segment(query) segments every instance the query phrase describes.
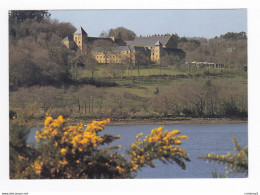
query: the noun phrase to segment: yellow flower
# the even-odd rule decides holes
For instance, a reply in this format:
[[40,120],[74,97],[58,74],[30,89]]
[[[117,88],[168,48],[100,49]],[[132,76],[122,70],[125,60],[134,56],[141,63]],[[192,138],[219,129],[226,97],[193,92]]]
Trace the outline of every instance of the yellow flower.
[[63,155],[66,154],[67,150],[66,148],[62,148],[60,151],[62,155],[63,153]]
[[141,139],[140,138],[143,134],[144,133],[139,133],[136,137],[137,140]]
[[63,161],[59,161],[59,164],[63,165],[67,165],[69,163],[65,160]]
[[43,162],[38,162],[38,160],[36,161],[35,162],[33,166],[34,169],[36,174],[40,175],[41,174],[41,170],[42,168]]
[[20,161],[21,161],[25,158],[22,156],[18,155],[19,162]]
[[175,139],[175,144],[181,144],[181,141],[179,139]]

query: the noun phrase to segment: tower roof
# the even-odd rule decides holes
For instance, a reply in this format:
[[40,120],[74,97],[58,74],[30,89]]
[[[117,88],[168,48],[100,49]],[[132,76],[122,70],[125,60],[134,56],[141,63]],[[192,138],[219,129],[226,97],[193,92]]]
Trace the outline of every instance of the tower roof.
[[64,38],[63,41],[69,41],[69,40],[68,36]]
[[162,45],[160,41],[158,40],[155,44],[155,46],[159,46]]
[[63,40],[64,41],[72,41],[73,40],[73,36],[71,35],[66,36]]
[[74,34],[83,34],[81,35],[87,34],[85,30],[81,27],[78,29],[77,30]]

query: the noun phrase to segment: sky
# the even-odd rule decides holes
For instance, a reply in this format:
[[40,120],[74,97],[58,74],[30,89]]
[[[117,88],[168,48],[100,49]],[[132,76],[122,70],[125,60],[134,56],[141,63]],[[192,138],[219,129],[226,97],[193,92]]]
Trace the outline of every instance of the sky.
[[143,36],[157,34],[176,33],[180,36],[191,37],[197,37],[214,38],[215,36],[219,36],[228,32],[240,32],[242,31],[247,32],[247,9],[197,9],[181,10],[183,9],[175,10],[173,9],[169,10],[164,9],[154,10],[156,9],[144,10],[136,9],[130,10],[119,9],[115,10],[50,10],[51,15],[51,19],[56,19],[61,22],[69,22],[77,28],[81,26],[85,29],[89,36],[99,36],[102,31],[107,31],[112,28],[123,27],[127,28],[135,32],[138,36],[142,35]]

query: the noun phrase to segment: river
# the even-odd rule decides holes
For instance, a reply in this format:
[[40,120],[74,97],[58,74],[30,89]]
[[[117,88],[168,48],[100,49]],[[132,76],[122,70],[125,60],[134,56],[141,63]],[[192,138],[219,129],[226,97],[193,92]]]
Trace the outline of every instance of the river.
[[[229,151],[234,154],[234,144],[232,140],[232,136],[236,136],[241,146],[244,147],[248,145],[248,124],[209,124],[211,125],[204,124],[192,125],[163,125],[165,130],[171,131],[169,130],[177,129],[181,131],[181,135],[187,135],[189,140],[183,140],[181,147],[188,153],[191,160],[191,162],[186,162],[186,170],[181,169],[177,164],[164,164],[159,161],[154,161],[156,168],[145,167],[137,174],[136,178],[208,178],[212,178],[212,172],[216,171],[216,172],[221,174],[225,173],[224,165],[215,163],[214,162],[208,163],[207,161],[199,159],[196,157],[210,153],[225,154]],[[117,135],[121,134],[121,139],[117,140],[112,143],[114,145],[121,145],[122,147],[121,152],[124,153],[124,150],[129,147],[131,143],[135,141],[136,135],[143,131],[141,139],[151,132],[151,129],[159,127],[161,125],[124,125],[120,126],[107,126],[102,133]],[[35,130],[34,128],[28,138],[28,142],[35,142]],[[228,177],[240,178],[247,177],[243,174],[237,174],[233,175],[231,173]]]

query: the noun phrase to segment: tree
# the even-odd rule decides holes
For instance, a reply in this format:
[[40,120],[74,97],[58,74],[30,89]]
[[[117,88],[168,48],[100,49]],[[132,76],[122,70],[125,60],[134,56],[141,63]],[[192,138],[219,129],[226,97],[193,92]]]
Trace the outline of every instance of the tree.
[[87,113],[87,107],[89,115],[92,111],[93,113],[93,107],[95,96],[94,98],[96,89],[94,86],[88,85],[79,89],[75,97],[78,101],[78,105],[79,111],[80,112],[81,105],[79,104],[83,104],[84,106],[84,112]]
[[44,114],[45,116],[47,112],[51,112],[54,109],[58,107],[61,102],[61,95],[63,92],[63,90],[50,86],[45,86],[43,87],[34,87],[31,89],[33,94],[32,95],[37,103],[38,103],[39,107],[43,110]]
[[45,52],[40,53],[41,49],[40,49],[39,45],[34,42],[31,37],[28,37],[28,38],[21,40],[16,44],[11,43],[9,48],[10,52],[9,57],[9,62],[10,66],[9,71],[10,76],[9,77],[10,85],[10,89],[17,89],[17,87],[27,86],[31,86],[35,84],[39,84],[41,79],[40,66],[36,66],[38,65],[36,61],[40,58],[46,58]]
[[71,51],[65,49],[61,44],[61,40],[66,36],[75,31],[75,27],[68,23],[59,23],[56,21],[52,21],[48,20],[48,13],[45,11],[10,11],[10,20],[12,19],[16,22],[10,22],[9,29],[9,40],[10,78],[10,89],[14,90],[21,86],[44,85],[60,85],[61,82],[68,81],[70,66],[68,69],[68,61],[67,57]]
[[220,38],[227,40],[234,40],[243,39],[247,39],[247,36],[245,32],[244,31],[237,33],[233,32],[229,32],[223,35],[220,35]]
[[114,78],[121,76],[122,76],[122,75],[125,71],[125,66],[121,64],[117,64],[113,63],[112,64],[108,64],[106,67],[106,71]]
[[104,31],[101,32],[99,37],[100,37],[104,38],[109,37],[108,32]]
[[176,66],[180,61],[180,60],[179,56],[175,56],[174,54],[167,54],[163,56],[162,56],[160,60],[160,64],[164,66],[174,66],[174,65]]
[[136,47],[134,59],[135,59],[135,66],[137,66],[138,74],[139,77],[140,75],[140,66],[143,66],[149,64],[150,60],[149,54],[148,56],[143,49],[142,51],[142,48],[138,49]]
[[85,68],[91,72],[91,79],[94,79],[94,74],[96,70],[97,72],[97,62],[94,58],[90,52],[85,52],[84,54],[83,52],[82,59],[82,63],[83,63]]
[[121,59],[121,64],[122,64],[126,67],[128,76],[129,76],[129,69],[132,69],[134,65],[132,60],[131,57],[132,56],[123,56]]
[[112,41],[104,40],[98,40],[94,41],[94,42],[92,46],[92,50],[95,50],[95,52],[99,52],[102,53],[105,59],[105,63],[108,63],[108,59],[109,59],[111,55],[115,54],[114,47],[116,46]]
[[82,122],[75,125],[69,125],[69,120],[59,116],[56,120],[50,116],[46,116],[44,128],[36,132],[36,137],[38,144],[35,148],[37,152],[32,160],[21,153],[17,158],[16,164],[24,165],[23,169],[19,169],[15,166],[11,166],[12,178],[29,179],[27,178],[36,179],[77,179],[96,178],[100,179],[105,178],[133,178],[140,169],[145,166],[155,167],[153,161],[158,160],[164,163],[175,163],[185,170],[185,161],[190,161],[188,155],[183,149],[179,147],[183,140],[187,140],[187,136],[179,135],[180,131],[176,130],[163,132],[163,127],[155,128],[141,141],[142,133],[138,134],[135,141],[126,151],[128,158],[118,152],[121,146],[112,146],[104,147],[103,145],[112,143],[115,139],[120,139],[120,135],[116,136],[106,134],[98,135],[110,121],[109,119],[101,121],[93,121],[88,125],[84,131]]
[[159,89],[158,92],[151,100],[151,105],[153,105],[153,109],[161,115],[163,116],[174,115],[179,115],[179,114],[181,111],[181,96],[179,92],[179,88],[175,86],[173,86],[169,89],[165,90],[159,92]]
[[70,74],[72,79],[75,83],[77,85],[79,81],[81,74],[82,76],[82,71],[84,64],[82,64],[82,56],[80,52],[78,52],[73,54],[73,53],[69,56],[68,57],[68,62],[70,66]]
[[27,140],[31,130],[31,127],[27,124],[29,124],[27,120],[27,123],[21,116],[21,118],[10,121],[9,138],[9,156],[10,174],[10,178],[14,178],[15,179],[23,177],[21,173],[28,167],[28,163],[32,163],[35,159],[35,158],[38,154],[36,150],[32,147],[28,145]]
[[10,11],[9,12],[9,21],[12,23],[20,23],[26,20],[26,19],[30,19],[34,20],[38,22],[42,22],[45,19],[50,19],[51,14],[48,11],[44,10],[32,10],[28,11],[18,10],[12,10]]
[[[134,40],[134,39],[136,36],[136,34],[132,31],[126,28],[122,27],[117,27],[119,28],[111,29],[110,29],[108,33],[108,37],[114,36],[116,39],[120,39],[124,41]],[[102,36],[104,36],[106,33],[103,32]]]

